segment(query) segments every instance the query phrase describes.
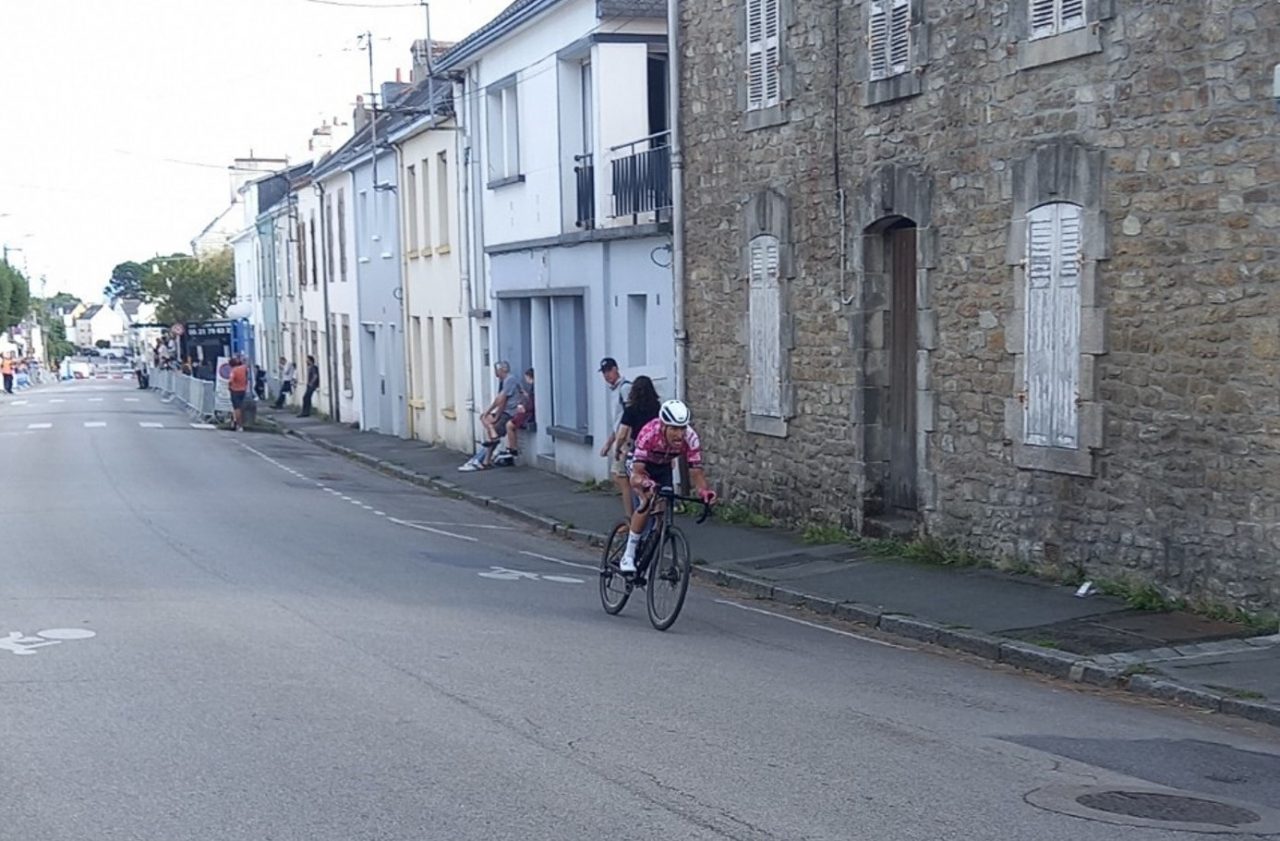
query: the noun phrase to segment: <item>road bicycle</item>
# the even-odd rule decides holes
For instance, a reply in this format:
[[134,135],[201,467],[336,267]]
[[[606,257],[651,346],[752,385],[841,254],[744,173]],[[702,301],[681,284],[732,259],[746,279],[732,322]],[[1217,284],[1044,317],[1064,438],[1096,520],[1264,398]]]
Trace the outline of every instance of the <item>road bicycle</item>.
[[649,519],[636,551],[636,572],[628,575],[620,570],[619,562],[625,550],[630,528],[629,521],[619,522],[612,531],[602,554],[599,585],[602,604],[607,614],[616,615],[624,608],[634,588],[639,587],[646,589],[646,605],[649,619],[655,629],[665,631],[674,623],[683,605],[691,576],[689,547],[683,533],[674,523],[676,502],[687,502],[702,506],[702,512],[695,522],[702,523],[712,512],[712,506],[697,498],[680,496],[670,487],[661,487],[656,492],[654,504],[661,507]]

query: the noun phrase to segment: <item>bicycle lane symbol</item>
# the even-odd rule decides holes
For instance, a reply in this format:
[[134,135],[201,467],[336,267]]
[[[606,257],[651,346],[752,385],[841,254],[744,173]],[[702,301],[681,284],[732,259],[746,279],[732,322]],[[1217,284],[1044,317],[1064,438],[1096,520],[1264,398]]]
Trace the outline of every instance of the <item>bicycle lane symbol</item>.
[[568,584],[579,584],[584,583],[583,579],[570,576],[556,575],[547,575],[511,569],[500,566],[492,566],[489,572],[477,573],[481,577],[486,577],[494,580],[513,581],[521,580],[540,581]]
[[96,636],[95,632],[86,629],[70,628],[54,628],[36,632],[35,636],[28,636],[20,631],[11,631],[4,637],[0,637],[0,650],[6,650],[18,656],[37,654],[39,648],[60,644],[64,641],[86,639]]

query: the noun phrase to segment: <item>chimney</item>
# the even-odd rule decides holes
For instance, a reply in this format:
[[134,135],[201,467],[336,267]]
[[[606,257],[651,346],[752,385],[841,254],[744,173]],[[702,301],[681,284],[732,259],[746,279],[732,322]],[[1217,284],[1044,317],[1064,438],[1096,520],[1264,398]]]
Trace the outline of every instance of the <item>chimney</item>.
[[411,48],[412,66],[410,77],[410,83],[417,83],[426,78],[428,70],[428,63],[433,68],[437,65],[446,52],[453,46],[455,42],[446,42],[435,39],[430,40],[430,51],[427,39],[419,39],[414,41]]
[[362,95],[357,96],[352,120],[353,132],[358,133],[369,123],[371,115],[369,109],[366,107]]
[[410,86],[407,84],[398,82],[383,82],[380,86],[381,106],[384,111],[390,109],[392,105]]
[[333,147],[333,127],[329,124],[327,120],[322,120],[322,124],[318,128],[314,129],[308,142],[308,148],[310,152],[323,154],[332,151]]

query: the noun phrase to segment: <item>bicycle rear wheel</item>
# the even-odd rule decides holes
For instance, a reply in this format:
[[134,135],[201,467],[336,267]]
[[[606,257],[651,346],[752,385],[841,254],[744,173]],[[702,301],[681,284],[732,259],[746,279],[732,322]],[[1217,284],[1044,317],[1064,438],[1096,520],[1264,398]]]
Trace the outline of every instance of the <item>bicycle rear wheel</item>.
[[682,609],[690,579],[690,555],[687,543],[679,529],[671,528],[667,532],[651,567],[646,588],[646,601],[649,618],[655,630],[665,631],[673,624]]
[[603,608],[611,615],[615,615],[623,609],[630,595],[632,587],[619,570],[618,563],[625,550],[629,532],[629,526],[625,521],[616,525],[605,546],[602,556],[599,583],[600,595]]

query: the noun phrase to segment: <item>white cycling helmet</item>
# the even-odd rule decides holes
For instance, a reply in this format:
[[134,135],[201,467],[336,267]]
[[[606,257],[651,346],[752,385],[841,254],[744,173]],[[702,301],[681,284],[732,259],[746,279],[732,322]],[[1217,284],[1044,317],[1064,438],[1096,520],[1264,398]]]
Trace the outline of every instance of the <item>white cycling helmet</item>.
[[659,418],[663,424],[676,427],[687,427],[690,421],[691,413],[686,404],[680,400],[672,399],[662,403],[659,413]]

